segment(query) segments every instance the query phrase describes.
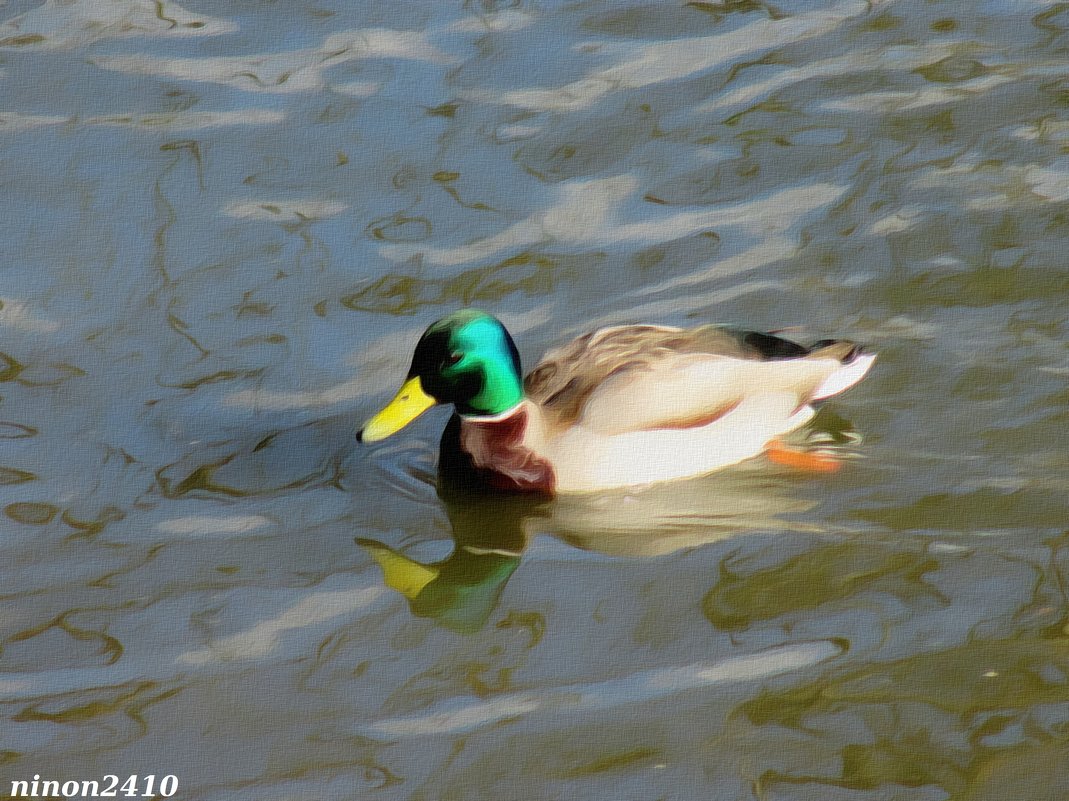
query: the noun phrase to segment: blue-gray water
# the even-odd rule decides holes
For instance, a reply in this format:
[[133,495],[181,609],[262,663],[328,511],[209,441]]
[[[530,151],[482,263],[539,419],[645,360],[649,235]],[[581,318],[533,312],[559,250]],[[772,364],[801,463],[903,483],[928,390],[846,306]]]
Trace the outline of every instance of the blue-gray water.
[[[13,0],[0,8],[0,799],[15,779],[175,774],[181,799],[280,801],[291,799],[760,799],[764,801],[995,801],[1069,798],[1069,347],[1069,10],[1064,3],[1000,0],[589,2]],[[823,409],[809,436],[841,451],[838,473],[805,473],[760,461],[675,487],[562,501],[546,508],[445,508],[433,486],[439,413],[375,448],[357,446],[352,433],[398,386],[420,330],[460,306],[488,308],[509,324],[527,365],[571,335],[611,322],[728,323],[864,341],[881,355],[870,378]]]

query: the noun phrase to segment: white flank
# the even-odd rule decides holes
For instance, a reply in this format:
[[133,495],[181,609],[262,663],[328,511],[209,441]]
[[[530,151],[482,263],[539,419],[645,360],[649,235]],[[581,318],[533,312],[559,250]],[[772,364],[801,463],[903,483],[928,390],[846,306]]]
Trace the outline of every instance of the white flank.
[[820,384],[814,393],[813,399],[818,400],[833,396],[853,386],[861,380],[872,366],[876,358],[876,354],[865,354],[857,357],[850,363],[837,370]]

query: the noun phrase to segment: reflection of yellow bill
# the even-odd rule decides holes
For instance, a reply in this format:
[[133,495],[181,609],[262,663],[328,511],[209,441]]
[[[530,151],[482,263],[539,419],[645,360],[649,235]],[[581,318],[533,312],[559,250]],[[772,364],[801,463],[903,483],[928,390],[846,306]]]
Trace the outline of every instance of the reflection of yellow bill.
[[401,593],[410,600],[415,599],[425,587],[439,575],[440,569],[434,565],[424,565],[396,552],[373,540],[357,538],[357,543],[367,549],[383,571],[384,581],[390,588]]
[[437,403],[435,399],[425,393],[422,387],[420,378],[416,376],[406,381],[392,401],[384,408],[370,419],[358,435],[359,440],[370,442],[379,441],[397,432],[429,408]]

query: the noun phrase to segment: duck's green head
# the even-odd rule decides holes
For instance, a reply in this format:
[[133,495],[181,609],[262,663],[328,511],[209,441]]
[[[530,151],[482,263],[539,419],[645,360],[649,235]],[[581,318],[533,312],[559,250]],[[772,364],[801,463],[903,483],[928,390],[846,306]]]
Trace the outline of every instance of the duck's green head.
[[513,340],[499,320],[484,312],[465,310],[448,315],[430,326],[418,341],[406,381],[393,400],[367,423],[357,436],[360,441],[377,441],[389,436],[402,428],[432,406],[439,403],[453,404],[459,414],[466,416],[495,415],[507,411],[522,400],[523,394],[519,356]]

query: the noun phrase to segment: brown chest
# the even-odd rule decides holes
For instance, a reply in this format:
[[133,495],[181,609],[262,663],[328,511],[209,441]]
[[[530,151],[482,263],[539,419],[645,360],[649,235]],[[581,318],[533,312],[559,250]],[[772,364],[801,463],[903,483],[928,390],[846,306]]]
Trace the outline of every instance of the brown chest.
[[462,419],[459,441],[460,448],[471,459],[472,465],[487,484],[495,489],[507,491],[552,494],[556,483],[553,469],[547,460],[533,451],[525,443],[525,435],[530,422],[529,411],[521,405],[513,414],[493,419]]

